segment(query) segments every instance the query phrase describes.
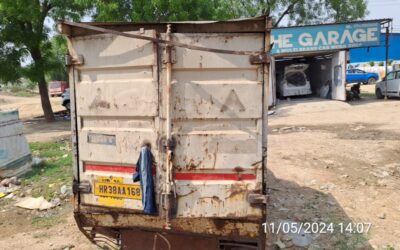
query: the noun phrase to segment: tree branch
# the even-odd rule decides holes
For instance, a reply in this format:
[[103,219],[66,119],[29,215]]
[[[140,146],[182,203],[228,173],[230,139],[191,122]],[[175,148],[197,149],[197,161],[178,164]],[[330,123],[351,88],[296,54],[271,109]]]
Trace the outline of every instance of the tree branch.
[[299,1],[300,3],[300,0],[295,0],[297,1],[292,2],[287,8],[281,15],[278,20],[277,20],[273,26],[276,27],[277,27],[284,17],[290,13],[291,13],[292,10]]
[[266,4],[267,8],[265,15],[270,16],[271,10],[271,4],[269,0],[266,0]]

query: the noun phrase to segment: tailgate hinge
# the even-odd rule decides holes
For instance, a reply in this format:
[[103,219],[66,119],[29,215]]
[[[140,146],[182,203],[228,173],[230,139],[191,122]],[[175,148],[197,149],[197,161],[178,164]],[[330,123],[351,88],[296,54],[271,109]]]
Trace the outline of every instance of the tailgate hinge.
[[77,65],[83,65],[84,63],[84,59],[83,55],[78,55],[77,57],[73,57],[70,55],[66,55],[65,58],[65,64],[66,66]]
[[271,59],[270,54],[267,52],[262,52],[257,54],[251,55],[250,55],[249,59],[251,64],[266,64],[270,63]]
[[72,189],[74,194],[81,193],[91,193],[92,189],[91,190],[91,185],[88,181],[84,181],[79,183],[76,181],[74,181],[72,187]]
[[[176,51],[175,47],[170,47],[170,52],[168,52],[167,46],[170,46],[168,45],[164,47],[163,53],[164,55],[162,61],[164,64],[169,63],[175,64],[177,62],[176,55]],[[171,54],[168,54],[169,53]]]
[[248,202],[251,204],[266,204],[267,202],[267,195],[253,193],[249,193],[251,194],[248,194]]

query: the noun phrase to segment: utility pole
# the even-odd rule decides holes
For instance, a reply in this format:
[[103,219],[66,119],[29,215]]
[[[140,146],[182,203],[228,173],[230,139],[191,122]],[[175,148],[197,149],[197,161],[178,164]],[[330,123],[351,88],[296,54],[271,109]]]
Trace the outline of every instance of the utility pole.
[[388,81],[387,77],[388,73],[388,65],[389,49],[389,26],[387,26],[386,29],[386,39],[385,44],[386,50],[386,54],[385,71],[385,100],[387,100],[387,99]]

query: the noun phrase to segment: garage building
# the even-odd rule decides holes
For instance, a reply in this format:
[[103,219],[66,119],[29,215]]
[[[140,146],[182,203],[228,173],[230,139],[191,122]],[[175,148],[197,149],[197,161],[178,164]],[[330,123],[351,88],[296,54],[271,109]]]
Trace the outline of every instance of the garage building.
[[382,45],[381,32],[382,26],[391,22],[390,19],[379,20],[363,21],[347,23],[340,23],[278,28],[272,30],[271,71],[271,79],[269,105],[272,106],[276,105],[278,98],[283,99],[293,97],[315,97],[345,101],[346,99],[346,68],[348,60],[348,50],[351,48],[363,48],[376,47]]

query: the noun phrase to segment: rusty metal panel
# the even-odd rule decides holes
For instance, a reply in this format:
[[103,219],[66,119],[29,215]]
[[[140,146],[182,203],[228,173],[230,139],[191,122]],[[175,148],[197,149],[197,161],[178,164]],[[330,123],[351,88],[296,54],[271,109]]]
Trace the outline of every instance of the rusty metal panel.
[[215,249],[219,249],[219,243],[216,238],[184,235],[180,234],[168,233],[164,233],[150,232],[134,230],[121,230],[121,237],[122,245],[121,249],[126,250],[155,250],[153,249],[162,250],[185,250],[189,249],[194,250]]
[[[248,56],[216,53],[212,52],[208,52],[176,47],[176,55],[177,61],[173,67],[174,71],[181,69],[220,69],[235,69],[239,71],[246,69],[257,69],[257,67],[251,64]],[[250,47],[252,51],[263,51],[263,35],[259,34],[237,34],[233,33],[229,34],[215,33],[217,34],[197,33],[195,34],[174,34],[174,40],[182,43],[205,47],[207,48],[220,49],[239,51],[249,50]]]
[[[173,230],[169,232],[176,232],[211,235],[235,239],[244,238],[249,238],[247,239],[258,237],[262,231],[262,226],[260,222],[249,217],[245,222],[244,220],[217,218],[218,219],[204,218],[196,218],[178,218],[171,221]],[[87,226],[120,228],[139,229],[145,229],[155,231],[165,231],[164,228],[165,222],[161,217],[136,214],[129,214],[125,212],[107,211],[103,211],[106,209],[96,209],[88,207],[81,207],[82,209],[80,215],[81,218]]]
[[[135,164],[138,158],[138,153],[144,140],[147,140],[155,146],[157,137],[157,133],[155,131],[155,125],[153,120],[137,119],[132,119],[128,120],[124,119],[112,118],[107,119],[101,118],[88,117],[83,119],[83,125],[80,132],[80,157],[82,161],[113,163],[124,164]],[[89,123],[96,122],[96,125]]]
[[[172,68],[172,134],[176,141],[176,147],[174,151],[174,165],[177,197],[177,217],[182,218],[195,217],[218,218],[261,218],[262,212],[260,208],[252,207],[247,199],[249,194],[260,192],[262,178],[260,169],[262,140],[261,135],[263,71],[263,64],[252,65],[248,56],[225,54],[221,54],[175,47],[176,60]],[[256,51],[263,51],[264,36],[260,34],[173,34],[174,41],[198,46],[234,50],[245,50],[249,48]]]
[[177,189],[178,205],[177,203],[178,209],[177,217],[201,217],[224,218],[239,218],[237,217],[247,218],[259,215],[258,211],[259,208],[249,206],[249,203],[247,199],[249,192],[255,189],[256,182],[252,181],[220,181],[222,180],[212,181],[180,181]]
[[[73,43],[72,45],[75,52],[73,55],[83,54],[84,58],[84,69],[99,69],[103,67],[130,67],[134,66],[139,67],[154,65],[154,52],[153,43],[147,41],[135,39],[135,40],[129,38],[107,34],[101,34],[99,35],[93,35],[82,37],[77,37],[73,39]],[[147,30],[142,35],[155,36],[155,32],[151,30]],[[128,32],[134,34],[138,34],[141,32]]]
[[[174,82],[172,103],[174,111],[174,119],[189,119],[256,118],[261,118],[261,105],[253,100],[261,100],[262,78],[261,66],[251,65],[248,56],[239,55],[221,54],[201,51],[191,50],[183,48],[176,48],[176,55],[177,61],[173,66],[173,82]],[[255,50],[262,50],[262,43],[263,39],[262,35],[252,34],[241,35],[235,34],[175,34],[174,36],[177,41],[204,47],[221,48],[232,50],[242,50],[249,47]]]
[[[157,83],[152,81],[154,79],[144,79],[130,80],[134,77],[131,73],[126,75],[127,81],[121,80],[113,79],[108,82],[103,81],[89,82],[81,82],[77,86],[77,106],[78,104],[77,112],[83,116],[157,116],[158,101],[157,98],[158,95],[156,89]],[[152,76],[151,68],[148,69],[151,78]]]
[[[76,58],[80,55],[83,63],[79,65],[74,65],[72,71],[75,78],[76,108],[79,157],[80,182],[89,182],[92,188],[92,193],[81,194],[81,203],[86,204],[107,207],[115,207],[141,211],[143,208],[140,196],[136,195],[140,189],[139,183],[133,183],[132,177],[141,146],[145,142],[151,143],[153,155],[158,156],[158,147],[157,142],[159,134],[158,121],[158,81],[157,46],[151,42],[107,34],[70,38],[70,52],[72,57]],[[153,37],[157,36],[153,30],[138,32],[130,32]]]

